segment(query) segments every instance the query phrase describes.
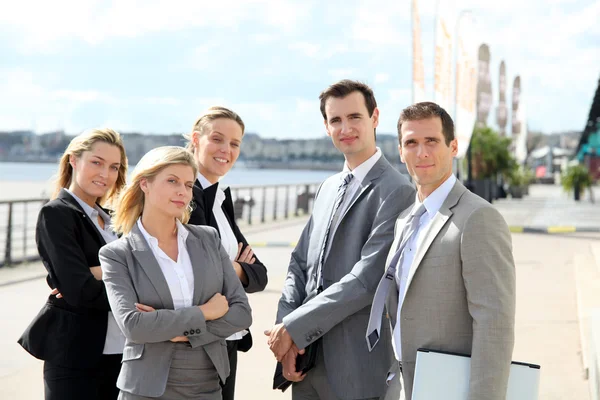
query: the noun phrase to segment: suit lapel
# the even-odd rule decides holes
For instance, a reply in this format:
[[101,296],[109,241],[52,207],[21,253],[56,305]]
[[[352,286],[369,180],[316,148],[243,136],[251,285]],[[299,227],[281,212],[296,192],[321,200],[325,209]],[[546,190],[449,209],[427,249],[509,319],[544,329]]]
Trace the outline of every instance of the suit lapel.
[[155,288],[161,299],[164,309],[174,309],[174,304],[168,284],[153,253],[136,223],[133,227],[128,237],[128,240],[132,249],[132,252],[137,261],[148,277]]
[[411,266],[407,280],[407,286],[400,304],[402,304],[410,288],[410,285],[414,276],[429,248],[442,229],[453,214],[451,210],[458,202],[458,201],[466,189],[458,179],[440,209],[434,217],[423,234],[423,240],[421,244],[417,249]]
[[63,188],[59,193],[58,198],[62,200],[66,205],[72,208],[80,214],[82,219],[86,222],[83,223],[86,224],[89,230],[92,230],[96,236],[99,242],[100,247],[106,245],[106,242],[104,238],[93,222],[83,209],[76,199],[71,196],[72,195]]
[[208,260],[208,255],[201,240],[197,240],[195,233],[187,226],[185,226],[189,233],[186,241],[186,245],[192,266],[194,278],[194,282],[193,305],[199,305],[201,300],[201,296],[203,288],[203,280],[199,278],[204,275],[199,271],[211,260]]
[[360,199],[372,188],[373,184],[381,175],[389,164],[385,158],[382,154],[378,161],[374,164],[361,183],[361,188],[356,192],[351,201],[348,207],[344,210],[342,216],[339,218],[338,227],[347,214]]

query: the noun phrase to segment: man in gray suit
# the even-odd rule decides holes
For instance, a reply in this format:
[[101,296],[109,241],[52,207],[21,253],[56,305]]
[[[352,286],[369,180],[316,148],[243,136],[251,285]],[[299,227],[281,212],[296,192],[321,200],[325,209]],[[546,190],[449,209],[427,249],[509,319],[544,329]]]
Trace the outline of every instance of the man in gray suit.
[[[277,359],[282,361],[285,379],[296,382],[292,386],[293,399],[362,399],[377,398],[385,392],[385,374],[394,356],[389,341],[371,354],[364,341],[364,334],[375,289],[382,275],[381,265],[384,261],[393,239],[394,224],[400,212],[412,203],[415,191],[408,179],[391,166],[376,146],[375,131],[379,121],[379,113],[372,90],[367,86],[356,81],[343,80],[331,86],[320,94],[321,110],[327,132],[336,147],[345,157],[344,170],[324,181],[316,194],[312,214],[292,255],[274,327],[265,333],[269,335],[269,343]],[[315,367],[303,376],[295,370],[296,355],[314,342],[318,349]]]
[[391,390],[385,399],[398,399],[396,394],[402,374],[406,399],[411,399],[417,349],[424,348],[472,355],[468,400],[505,400],[514,340],[515,298],[515,272],[510,232],[500,213],[488,203],[470,192],[452,174],[452,161],[457,152],[453,121],[445,110],[434,103],[426,102],[413,105],[403,110],[398,121],[399,149],[401,158],[417,186],[417,195],[413,205],[401,214],[396,224],[396,236],[385,265],[385,274],[377,289],[367,331],[367,344],[371,349],[379,342],[382,310],[386,307],[393,327],[393,344],[396,360],[388,376]]

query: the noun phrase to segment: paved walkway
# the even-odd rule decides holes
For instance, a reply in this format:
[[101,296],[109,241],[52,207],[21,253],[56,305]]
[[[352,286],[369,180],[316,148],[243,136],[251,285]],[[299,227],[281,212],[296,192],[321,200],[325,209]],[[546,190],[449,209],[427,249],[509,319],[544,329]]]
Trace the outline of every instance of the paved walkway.
[[[588,234],[553,235],[513,234],[514,253],[517,267],[517,340],[513,359],[542,365],[542,374],[540,399],[570,399],[589,400],[587,381],[583,378],[580,337],[578,327],[573,260],[576,255],[589,250],[590,244],[600,244],[600,235]],[[37,312],[45,300],[48,290],[43,279],[34,277],[44,270],[40,263],[9,270],[0,270],[0,304],[5,304],[0,335],[0,399],[43,399],[42,363],[30,356],[16,344],[16,340]],[[256,251],[269,270],[270,281],[266,291],[249,296],[254,316],[253,332],[255,340],[254,348],[248,353],[240,354],[237,391],[239,399],[291,399],[289,392],[284,394],[271,390],[272,376],[275,362],[261,333],[272,325],[291,250],[285,247],[265,247]],[[300,236],[304,220],[281,227],[272,225],[266,230],[257,227],[247,236],[250,242],[295,241]],[[30,277],[27,281],[2,286],[2,282],[14,281],[21,276]]]
[[572,194],[565,193],[560,185],[531,185],[529,195],[521,199],[501,199],[494,202],[494,206],[503,214],[509,226],[518,227],[531,227],[544,228],[554,226],[584,228],[594,228],[600,230],[600,187],[594,187],[595,203],[591,203],[588,190],[579,202],[574,201]]

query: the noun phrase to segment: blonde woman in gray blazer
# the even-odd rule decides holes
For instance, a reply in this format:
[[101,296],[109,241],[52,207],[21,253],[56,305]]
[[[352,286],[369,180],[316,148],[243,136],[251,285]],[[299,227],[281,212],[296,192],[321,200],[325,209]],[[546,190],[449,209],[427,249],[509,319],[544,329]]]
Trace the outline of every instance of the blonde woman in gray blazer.
[[189,217],[192,189],[197,173],[193,156],[181,147],[160,147],[149,152],[138,163],[132,175],[131,182],[121,195],[114,217],[115,230],[123,235],[120,239],[100,249],[100,260],[109,301],[117,322],[126,337],[122,368],[117,383],[120,392],[119,399],[221,399],[220,381],[224,382],[230,373],[225,339],[234,333],[249,327],[251,323],[251,312],[246,295],[214,228],[184,225]]

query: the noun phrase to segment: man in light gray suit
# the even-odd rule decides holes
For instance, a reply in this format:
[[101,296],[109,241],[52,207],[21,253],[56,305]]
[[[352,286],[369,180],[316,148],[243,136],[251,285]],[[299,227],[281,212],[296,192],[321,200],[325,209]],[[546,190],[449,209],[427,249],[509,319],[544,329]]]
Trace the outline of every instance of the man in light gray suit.
[[[376,287],[382,275],[381,265],[384,261],[393,239],[393,227],[399,213],[412,203],[415,191],[409,180],[390,165],[376,146],[375,131],[379,121],[379,113],[372,90],[362,83],[345,80],[332,85],[320,95],[321,110],[327,132],[336,147],[345,157],[344,170],[324,181],[316,195],[312,214],[292,255],[276,318],[276,325],[268,332],[270,346],[278,360],[282,361],[285,379],[296,382],[292,387],[292,399],[362,399],[377,398],[385,392],[385,374],[393,358],[388,329],[385,344],[370,354],[364,340],[370,307]],[[316,365],[304,375],[296,372],[295,357],[311,344],[317,345]]]
[[514,340],[515,298],[515,272],[510,232],[500,213],[487,202],[467,190],[452,174],[452,161],[457,152],[453,121],[444,109],[433,103],[425,102],[413,105],[403,110],[398,121],[399,147],[401,158],[417,185],[417,194],[414,204],[400,215],[396,224],[396,236],[384,268],[386,272],[377,289],[372,308],[367,335],[368,346],[372,348],[379,342],[382,311],[385,303],[393,328],[393,346],[397,360],[388,376],[391,390],[385,399],[398,399],[397,390],[402,375],[406,400],[411,399],[417,349],[422,348],[472,355],[468,400],[505,400]]

